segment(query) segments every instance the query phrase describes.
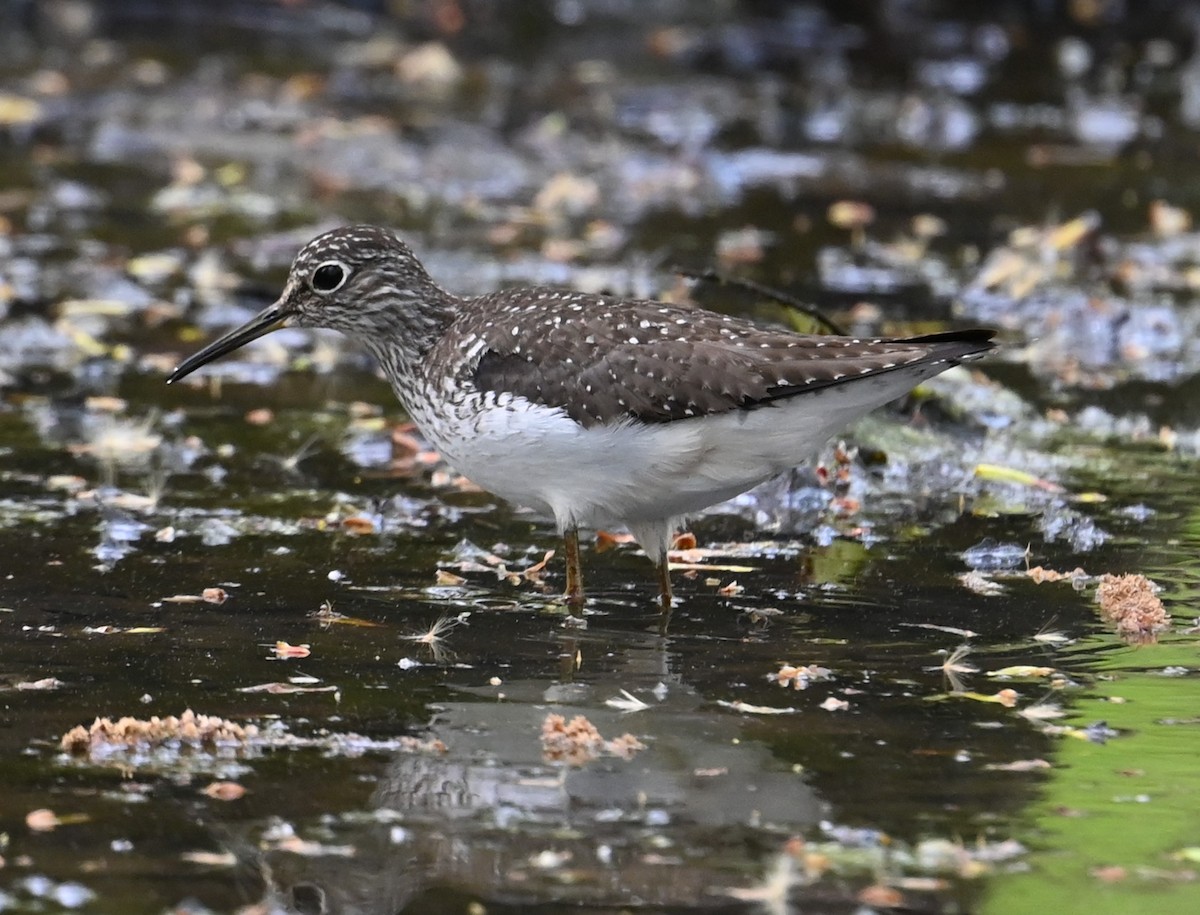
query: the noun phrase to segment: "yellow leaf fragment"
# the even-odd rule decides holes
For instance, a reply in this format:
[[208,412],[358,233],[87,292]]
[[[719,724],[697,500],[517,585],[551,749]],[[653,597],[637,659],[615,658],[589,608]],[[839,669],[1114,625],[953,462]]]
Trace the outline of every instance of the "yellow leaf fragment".
[[1028,472],[1017,469],[1000,465],[983,463],[976,465],[975,474],[978,478],[990,481],[1008,483],[1036,488],[1051,492],[1063,492],[1064,488],[1060,485],[1040,478]]
[[33,99],[6,93],[0,93],[0,125],[9,126],[29,124],[39,120],[42,116],[42,106]]
[[1036,678],[1052,676],[1056,669],[1049,667],[1043,667],[1028,665],[1014,665],[987,672],[988,677],[1001,679],[1022,678]]
[[994,694],[984,694],[972,691],[960,691],[947,694],[951,697],[963,698],[981,702],[1000,704],[1007,708],[1015,707],[1018,696],[1017,691],[1010,689],[1004,689]]

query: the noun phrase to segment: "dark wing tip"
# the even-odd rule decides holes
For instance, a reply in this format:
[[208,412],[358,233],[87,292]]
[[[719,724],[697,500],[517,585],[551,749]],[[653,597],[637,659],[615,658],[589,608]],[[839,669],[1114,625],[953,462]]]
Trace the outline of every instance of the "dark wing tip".
[[998,344],[994,339],[998,331],[988,328],[970,328],[965,329],[899,338],[895,342],[914,343],[929,347],[941,358],[953,361],[966,359],[982,355],[996,348]]
[[997,333],[995,329],[977,327],[904,337],[898,339],[905,342],[937,343],[942,342],[960,342],[977,344],[985,348],[995,347],[994,339]]

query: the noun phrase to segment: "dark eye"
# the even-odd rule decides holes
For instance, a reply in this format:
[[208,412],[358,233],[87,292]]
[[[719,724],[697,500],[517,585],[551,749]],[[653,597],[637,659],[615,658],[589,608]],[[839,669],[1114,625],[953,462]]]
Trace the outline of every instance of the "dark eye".
[[346,270],[340,263],[330,262],[318,266],[314,271],[311,278],[311,285],[314,291],[327,293],[335,291],[343,284],[346,278]]

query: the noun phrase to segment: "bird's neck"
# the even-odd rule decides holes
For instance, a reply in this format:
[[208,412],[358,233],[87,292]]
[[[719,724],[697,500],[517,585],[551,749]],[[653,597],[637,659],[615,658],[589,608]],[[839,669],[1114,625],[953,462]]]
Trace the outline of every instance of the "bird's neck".
[[411,377],[419,373],[430,351],[457,317],[460,300],[431,282],[393,291],[387,307],[373,314],[373,320],[356,329],[358,339],[379,362],[392,380],[401,375]]

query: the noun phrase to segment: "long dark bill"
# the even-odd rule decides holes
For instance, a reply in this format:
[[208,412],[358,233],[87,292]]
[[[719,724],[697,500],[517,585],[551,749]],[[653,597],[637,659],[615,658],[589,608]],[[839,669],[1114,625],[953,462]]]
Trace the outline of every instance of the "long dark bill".
[[178,381],[202,366],[223,356],[254,340],[282,327],[288,316],[277,301],[244,324],[213,342],[188,358],[175,368],[167,380],[168,384]]

